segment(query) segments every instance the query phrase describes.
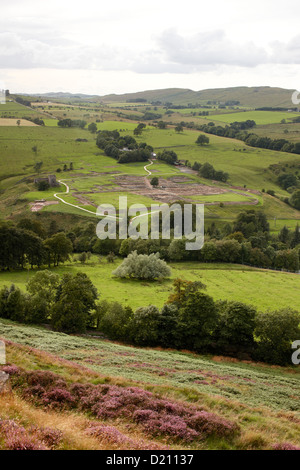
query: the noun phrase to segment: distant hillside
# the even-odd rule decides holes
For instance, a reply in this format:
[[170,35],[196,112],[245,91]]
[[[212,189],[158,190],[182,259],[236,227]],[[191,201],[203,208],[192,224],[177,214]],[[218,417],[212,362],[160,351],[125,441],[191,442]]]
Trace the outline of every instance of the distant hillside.
[[103,101],[108,102],[125,102],[129,100],[140,99],[145,99],[149,102],[155,101],[170,102],[174,104],[181,104],[195,103],[204,104],[208,101],[226,102],[229,101],[239,101],[242,106],[251,107],[292,107],[291,96],[294,90],[289,90],[280,88],[266,87],[235,87],[229,88],[209,89],[196,92],[188,89],[175,89],[153,90],[135,93],[119,95],[109,95],[102,97]]
[[141,92],[122,94],[113,94],[102,96],[83,94],[61,93],[48,93],[31,96],[47,97],[53,99],[74,99],[86,101],[103,101],[104,103],[117,102],[125,103],[129,101],[142,99],[151,102],[159,101],[163,103],[170,102],[177,105],[188,105],[189,103],[196,104],[205,104],[209,101],[215,101],[219,103],[231,101],[238,101],[241,106],[254,108],[263,107],[293,107],[291,100],[293,90],[264,86],[266,87],[238,87],[210,89],[195,91],[188,89],[175,88],[154,90],[149,90]]
[[170,88],[172,89],[150,90],[141,92],[133,93],[122,94],[122,95],[113,94],[102,97],[102,100],[106,102],[125,102],[130,100],[143,99],[147,100],[149,102],[157,101],[166,102],[171,102],[175,104],[185,104],[192,103],[196,102],[199,98],[199,93],[192,90],[176,88]]
[[256,107],[292,107],[293,106],[291,99],[292,93],[296,90],[292,90],[270,87],[236,87],[232,88],[209,89],[197,92],[201,100],[214,100],[223,102],[236,100],[239,101],[242,106]]

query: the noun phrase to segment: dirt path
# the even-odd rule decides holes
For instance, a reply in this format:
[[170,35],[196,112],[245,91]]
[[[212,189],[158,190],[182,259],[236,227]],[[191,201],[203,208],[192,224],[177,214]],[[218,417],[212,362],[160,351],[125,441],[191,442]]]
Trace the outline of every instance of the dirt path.
[[[146,186],[151,190],[153,190],[153,188],[147,176],[144,179]],[[153,162],[152,159],[150,164],[145,166],[144,169],[148,174],[149,175],[151,176],[152,174],[152,172],[148,170],[148,167],[154,164],[153,163]]]
[[54,194],[54,197],[58,199],[60,201],[65,204],[76,208],[86,212],[90,213],[94,215],[97,215],[96,212],[91,211],[87,209],[81,207],[65,201],[65,200],[58,196],[58,194],[62,195],[65,194],[69,194],[70,190],[68,185],[62,181],[61,180],[57,181],[62,184],[66,187],[66,189],[65,193],[59,193]]

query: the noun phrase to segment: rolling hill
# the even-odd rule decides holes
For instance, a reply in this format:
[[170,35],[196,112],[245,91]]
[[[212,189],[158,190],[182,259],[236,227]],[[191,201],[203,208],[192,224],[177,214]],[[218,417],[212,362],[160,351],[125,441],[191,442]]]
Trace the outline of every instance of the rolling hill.
[[79,94],[63,93],[47,93],[39,96],[48,97],[52,99],[75,99],[89,100],[93,99],[93,101],[100,100],[105,103],[116,102],[126,102],[130,100],[142,99],[151,102],[155,101],[168,102],[178,105],[187,105],[190,103],[194,103],[204,104],[208,101],[224,102],[231,101],[239,101],[241,106],[250,107],[292,107],[291,96],[294,90],[266,86],[256,87],[243,87],[237,87],[210,89],[195,91],[188,89],[174,88],[154,90],[150,90],[133,93],[119,94],[113,94],[102,96],[96,96]]

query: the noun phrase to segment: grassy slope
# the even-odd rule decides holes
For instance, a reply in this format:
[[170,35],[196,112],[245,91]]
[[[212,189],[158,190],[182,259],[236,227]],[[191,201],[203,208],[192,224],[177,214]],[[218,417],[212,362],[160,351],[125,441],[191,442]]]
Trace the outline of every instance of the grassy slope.
[[273,139],[284,139],[293,142],[300,142],[300,123],[291,123],[289,122],[284,124],[268,124],[260,126],[255,128],[255,133],[260,136],[265,136],[269,137]]
[[[147,282],[136,280],[123,280],[112,277],[112,271],[121,263],[120,259],[112,265],[107,263],[105,259],[99,264],[95,255],[90,262],[84,265],[77,263],[70,263],[54,269],[58,274],[83,272],[87,274],[98,289],[101,299],[112,301],[117,300],[124,304],[128,304],[134,309],[143,305],[156,304],[159,308],[165,303],[172,290],[172,280],[178,277],[193,281],[200,280],[207,285],[207,293],[215,299],[223,299],[234,300],[252,304],[260,310],[265,310],[296,306],[300,303],[299,278],[297,274],[274,272],[236,265],[195,263],[171,263],[172,273],[172,279],[159,282]],[[0,287],[14,283],[23,290],[29,278],[34,275],[36,270],[0,273]]]
[[[241,426],[241,435],[230,444],[220,440],[182,446],[188,448],[215,448],[252,449],[269,448],[275,443],[288,441],[295,444],[299,443],[299,390],[300,382],[299,371],[244,363],[236,361],[231,362],[221,358],[211,358],[183,352],[154,350],[128,347],[106,341],[72,337],[43,330],[0,321],[0,337],[25,346],[8,345],[7,352],[9,362],[28,369],[39,369],[50,370],[63,376],[68,380],[84,383],[113,383],[123,386],[136,385],[166,398],[189,402],[236,422]],[[45,418],[43,424],[55,423],[56,427],[61,428],[63,415],[59,417],[50,411],[46,413],[34,409],[14,395],[13,401],[6,402],[5,410],[1,410],[0,416],[6,413],[12,418],[20,415],[28,423]],[[73,448],[79,445],[84,435],[82,431],[84,417],[67,413],[64,430],[68,439],[73,438]],[[111,422],[107,424],[135,433],[135,437],[145,438],[135,426],[134,430],[121,421]],[[80,445],[92,446],[96,442],[86,441]],[[78,423],[76,430],[71,431],[77,419]],[[172,443],[170,448],[177,448]]]
[[244,112],[229,114],[230,113],[219,115],[221,114],[211,114],[208,119],[210,119],[222,122],[229,124],[233,122],[240,122],[248,120],[254,120],[257,125],[262,125],[276,123],[280,123],[284,119],[288,121],[300,115],[297,113],[281,112],[263,111],[248,111]]
[[[143,136],[139,138],[145,140],[158,150],[167,147],[173,150],[177,153],[179,158],[183,160],[188,159],[192,164],[196,161],[201,163],[210,162],[216,169],[228,172],[230,176],[229,183],[233,185],[242,186],[246,184],[248,188],[260,190],[266,186],[278,192],[278,187],[275,182],[275,178],[268,169],[269,165],[280,162],[289,163],[295,163],[300,161],[298,156],[281,152],[277,152],[269,150],[252,148],[237,140],[210,135],[210,144],[206,146],[198,146],[195,144],[198,134],[197,132],[185,130],[183,133],[177,134],[171,129],[161,130],[146,129],[143,133]],[[279,190],[283,195],[284,191]]]
[[129,94],[119,95],[110,95],[102,97],[105,102],[126,102],[126,100],[140,98],[147,99],[149,102],[158,100],[164,102],[168,101],[177,104],[200,103],[209,101],[216,101],[225,102],[231,100],[238,100],[242,106],[261,107],[265,106],[276,107],[292,107],[291,97],[294,90],[290,90],[272,87],[234,87],[232,88],[226,88],[202,90],[197,92],[191,90],[177,89],[153,90]]
[[[49,200],[53,200],[51,191],[38,195],[33,185],[26,182],[26,177],[34,174],[33,166],[36,161],[43,161],[43,174],[55,173],[56,168],[74,162],[74,173],[57,173],[57,177],[67,181],[72,191],[92,191],[95,186],[114,185],[115,172],[128,174],[145,175],[142,163],[119,165],[96,148],[94,137],[83,129],[38,128],[0,128],[0,139],[3,143],[0,167],[0,188],[3,193],[0,203],[1,213],[5,215],[24,213],[30,214],[28,200],[44,197]],[[299,162],[299,158],[294,155],[247,147],[242,143],[234,140],[211,136],[209,146],[200,147],[195,144],[197,133],[188,130],[178,136],[172,129],[159,130],[148,127],[138,140],[150,142],[157,150],[166,147],[174,149],[182,159],[188,158],[191,162],[198,161],[202,163],[206,161],[212,162],[216,168],[230,173],[230,184],[239,185],[245,184],[249,187],[259,189],[274,189],[278,194],[278,187],[275,183],[275,176],[267,169],[270,164],[281,162],[292,164]],[[275,231],[285,223],[293,228],[299,216],[299,212],[271,197],[263,196],[263,207]],[[223,207],[206,206],[206,218],[208,223],[213,219],[219,221],[232,221],[240,211],[248,206],[236,206]],[[89,217],[89,214],[61,204],[47,207],[43,211],[51,213],[67,213]],[[152,168],[157,176],[168,177],[181,173],[174,167],[160,163],[155,163]],[[125,129],[124,133],[132,133],[133,123],[122,123],[110,122],[101,124],[102,127]],[[103,198],[99,196],[90,196],[91,203],[103,202]],[[206,184],[211,182],[191,175],[190,179]],[[215,197],[204,197],[203,202],[209,202],[220,200]],[[38,145],[38,156],[33,155],[32,148],[33,144]],[[238,200],[229,193],[222,201]],[[74,142],[79,137],[88,139],[87,143]],[[279,195],[288,196],[285,191],[279,190]],[[260,199],[260,205],[248,207],[256,209],[262,208]],[[275,228],[274,217],[283,221],[277,221]],[[109,191],[109,187],[104,188]]]
[[[35,188],[26,178],[34,175],[33,164],[38,161],[43,161],[42,174],[55,173],[57,168],[73,162],[74,172],[57,173],[57,178],[67,181],[72,191],[93,191],[97,185],[109,191],[109,186],[115,186],[114,176],[121,173],[145,176],[144,163],[117,165],[113,159],[104,156],[95,144],[95,137],[85,130],[73,129],[61,129],[56,127],[16,128],[0,128],[0,140],[2,144],[2,156],[0,164],[0,188],[1,192],[0,205],[2,216],[16,216],[21,213],[30,215],[28,200],[40,199],[45,194],[37,195]],[[275,182],[276,178],[267,168],[271,164],[281,162],[292,164],[299,162],[299,158],[294,155],[247,147],[240,141],[210,136],[210,146],[199,147],[195,143],[197,132],[187,131],[177,135],[173,129],[159,130],[148,126],[138,140],[147,142],[153,145],[157,151],[164,147],[174,149],[180,158],[203,163],[208,160],[217,168],[230,173],[229,184],[238,185],[258,189],[274,189],[278,194],[278,187]],[[300,213],[277,200],[264,196],[263,201],[264,208],[270,221],[277,217],[293,228]],[[206,219],[209,224],[212,219],[222,222],[233,220],[239,212],[248,206],[224,206],[206,206]],[[47,207],[42,211],[49,213],[81,215],[86,218],[89,214],[61,204]],[[156,162],[152,167],[156,176],[165,178],[182,173],[176,168]],[[131,134],[136,124],[112,121],[98,124],[100,128],[123,130],[124,134]],[[95,205],[103,201],[104,196],[85,195]],[[189,179],[206,184],[211,182],[192,175]],[[229,193],[222,201],[238,200],[239,198]],[[216,197],[204,197],[203,202],[217,201]],[[86,138],[89,142],[76,142],[76,138]],[[37,145],[38,149],[37,157],[32,150],[33,145]],[[48,200],[54,200],[50,191],[45,195]],[[262,201],[259,197],[261,204],[247,208],[261,209]],[[285,191],[279,190],[279,195],[288,196]],[[282,225],[279,220],[277,227]],[[221,185],[225,189],[228,185]],[[196,200],[202,202],[201,198]]]

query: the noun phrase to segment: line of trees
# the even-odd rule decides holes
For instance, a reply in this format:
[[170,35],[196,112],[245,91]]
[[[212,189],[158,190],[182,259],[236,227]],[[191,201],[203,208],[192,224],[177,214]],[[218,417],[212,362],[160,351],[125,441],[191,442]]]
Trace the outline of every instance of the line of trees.
[[134,313],[130,308],[123,306],[116,302],[110,303],[103,301],[99,306],[99,315],[97,327],[111,339],[123,341],[140,346],[159,346],[178,349],[187,349],[201,353],[224,354],[242,358],[250,358],[270,363],[283,365],[291,364],[291,357],[292,353],[291,344],[300,337],[300,313],[289,309],[264,313],[258,313],[254,307],[237,302],[220,301],[216,302],[204,292],[205,286],[200,282],[191,282],[176,278],[174,282],[174,290],[161,310],[153,305],[138,308]]
[[78,272],[76,275],[66,274],[62,277],[49,271],[41,271],[28,281],[26,294],[13,285],[0,289],[0,317],[24,323],[39,324],[50,323],[54,330],[70,333],[84,333],[88,327],[97,329],[112,339],[140,346],[161,346],[165,348],[186,349],[202,353],[230,355],[242,359],[253,359],[280,365],[291,365],[292,343],[300,337],[300,313],[290,309],[262,313],[258,313],[254,307],[239,302],[227,301],[215,301],[204,292],[206,287],[200,282],[192,282],[175,278],[173,291],[160,311],[155,305],[138,308],[135,312],[129,307],[116,302],[98,301],[99,293],[86,274]]
[[103,131],[99,131],[96,140],[96,144],[100,149],[104,150],[105,155],[115,158],[119,163],[142,162],[148,161],[151,157],[154,148],[150,146],[143,142],[138,144],[135,139],[131,136],[126,135],[121,137],[118,131]]
[[161,259],[167,261],[186,261],[236,263],[258,267],[299,272],[300,234],[298,225],[293,231],[284,226],[278,234],[270,234],[269,225],[264,213],[260,211],[248,210],[240,213],[233,225],[227,224],[217,227],[215,223],[205,227],[205,242],[203,248],[199,251],[187,251],[185,247],[186,239],[173,239],[174,217],[171,212],[171,240],[165,240],[161,238],[157,240],[148,239],[102,240],[98,239],[96,233],[96,223],[92,223],[76,226],[70,231],[63,232],[53,220],[48,228],[42,225],[39,221],[32,219],[21,219],[18,224],[4,223],[0,226],[0,270],[22,269],[28,266],[35,267],[56,266],[68,260],[71,253],[93,253],[97,255],[110,256],[112,260],[117,256],[126,257],[135,251],[140,255],[159,254]]
[[28,292],[24,293],[18,288],[13,285],[1,289],[0,294],[0,314],[1,318],[9,319],[15,321],[32,324],[39,324],[50,323],[54,330],[61,331],[68,333],[81,333],[85,332],[87,327],[91,327],[95,324],[96,301],[98,298],[98,294],[97,290],[85,273],[77,273],[76,275],[66,274],[61,277],[57,274],[45,270],[38,273],[28,281],[26,288]]
[[40,234],[34,233],[26,224],[24,229],[21,223],[18,227],[3,224],[0,228],[0,270],[7,270],[20,268],[22,269],[27,265],[39,268],[44,265],[52,266],[57,266],[61,263],[67,261],[73,250],[72,244],[69,238],[63,233],[56,233],[49,237],[45,237],[45,233],[41,227]]
[[64,128],[78,127],[79,128],[84,129],[87,123],[86,121],[82,120],[73,120],[68,118],[68,119],[59,120],[58,122],[58,126]]
[[178,157],[176,153],[173,151],[167,150],[163,150],[163,152],[159,152],[157,155],[157,159],[163,161],[168,164],[173,165],[178,161]]
[[278,151],[300,154],[300,142],[292,143],[285,139],[272,139],[268,137],[263,137],[259,136],[254,133],[250,133],[247,131],[256,125],[254,121],[249,120],[244,122],[237,122],[224,126],[217,126],[212,122],[197,127],[198,130],[210,134],[230,138],[234,138],[243,141],[249,146]]

